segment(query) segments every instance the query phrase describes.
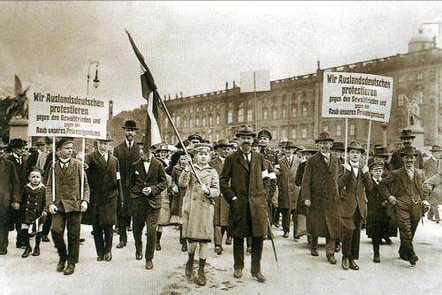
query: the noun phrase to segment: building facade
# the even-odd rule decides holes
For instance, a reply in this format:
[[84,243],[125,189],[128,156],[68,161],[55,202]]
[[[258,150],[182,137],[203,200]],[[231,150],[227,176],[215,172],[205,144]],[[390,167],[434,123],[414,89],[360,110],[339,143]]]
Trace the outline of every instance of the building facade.
[[[183,139],[192,133],[198,133],[211,142],[224,138],[231,139],[242,124],[252,124],[257,130],[267,129],[273,133],[273,146],[281,140],[292,140],[301,145],[311,144],[320,132],[327,131],[338,141],[344,141],[345,128],[344,119],[321,118],[322,98],[322,84],[324,72],[333,71],[364,73],[393,77],[393,97],[390,121],[387,125],[373,121],[371,144],[387,144],[391,150],[400,144],[399,132],[408,125],[407,100],[415,99],[419,104],[422,127],[424,128],[424,146],[441,143],[442,135],[441,84],[442,80],[442,50],[436,47],[434,41],[420,33],[410,40],[408,53],[344,65],[326,69],[321,69],[319,64],[316,72],[308,74],[271,81],[271,90],[267,92],[249,93],[241,93],[239,88],[235,84],[222,90],[188,97],[178,97],[164,100]],[[350,119],[348,127],[348,141],[358,140],[363,143],[367,142],[368,128],[367,121]],[[160,126],[164,140],[173,144],[178,142],[164,113],[160,111]],[[112,127],[118,120],[119,124],[127,118],[135,118],[141,115],[139,123],[143,124],[145,113],[141,109],[116,115],[110,123]]]

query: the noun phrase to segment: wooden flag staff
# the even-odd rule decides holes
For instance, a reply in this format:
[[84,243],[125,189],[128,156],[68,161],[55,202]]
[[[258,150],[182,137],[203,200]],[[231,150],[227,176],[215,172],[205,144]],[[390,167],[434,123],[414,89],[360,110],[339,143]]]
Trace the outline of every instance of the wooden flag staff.
[[345,118],[345,151],[344,149],[345,164],[349,163],[348,162],[347,150],[348,142],[348,118]]
[[52,148],[52,184],[52,201],[55,205],[55,161],[56,145],[56,141],[55,137],[53,137]]
[[367,143],[366,156],[366,165],[368,166],[369,155],[370,147],[371,134],[372,124],[372,120],[369,120],[368,133]]

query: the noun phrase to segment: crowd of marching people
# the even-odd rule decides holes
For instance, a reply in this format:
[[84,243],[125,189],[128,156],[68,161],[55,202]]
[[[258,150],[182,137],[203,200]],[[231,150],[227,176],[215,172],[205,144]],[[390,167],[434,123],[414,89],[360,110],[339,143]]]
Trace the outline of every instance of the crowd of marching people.
[[[11,139],[8,145],[0,146],[0,255],[7,254],[9,232],[15,230],[17,237],[15,247],[24,249],[23,258],[40,255],[40,243],[52,240],[59,256],[56,270],[67,275],[74,273],[79,257],[81,223],[91,226],[98,261],[111,261],[114,233],[118,234],[117,250],[126,248],[130,230],[135,242],[135,260],[145,260],[145,269],[152,269],[155,251],[161,251],[161,238],[164,227],[173,226],[179,231],[179,244],[183,252],[187,252],[185,275],[196,280],[199,285],[206,285],[205,265],[212,247],[217,255],[223,255],[223,245],[233,245],[234,278],[242,277],[245,252],[251,255],[251,275],[259,282],[267,281],[261,270],[261,260],[264,239],[273,240],[272,227],[282,227],[282,237],[297,240],[307,235],[311,256],[318,256],[318,238],[325,238],[326,260],[332,264],[337,264],[336,253],[342,252],[341,265],[343,269],[359,270],[358,263],[361,231],[364,227],[373,247],[373,262],[381,263],[380,244],[392,244],[391,238],[400,235],[399,257],[415,266],[419,258],[413,248],[413,238],[420,220],[428,211],[427,218],[439,223],[438,205],[441,201],[442,148],[436,144],[426,154],[413,147],[413,135],[410,130],[402,130],[401,137],[403,147],[391,153],[384,146],[375,146],[372,152],[367,150],[358,142],[344,143],[334,141],[328,132],[320,133],[311,146],[301,146],[292,141],[281,142],[278,149],[271,149],[272,134],[265,129],[256,133],[250,125],[243,126],[232,140],[223,139],[211,144],[197,134],[190,135],[184,142],[173,147],[165,143],[149,147],[144,140],[136,142],[138,127],[135,121],[127,120],[122,127],[126,139],[113,147],[111,137],[95,141],[93,150],[80,161],[73,138],[60,138],[56,143],[54,156],[52,152],[52,139],[39,139],[30,151],[26,150],[27,142],[17,138]],[[198,256],[198,271],[194,274],[195,256]]]

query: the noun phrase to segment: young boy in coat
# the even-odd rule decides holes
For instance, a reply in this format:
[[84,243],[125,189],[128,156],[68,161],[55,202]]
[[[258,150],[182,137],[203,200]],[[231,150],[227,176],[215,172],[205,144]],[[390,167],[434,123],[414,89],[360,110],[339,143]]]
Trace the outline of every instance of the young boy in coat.
[[[51,232],[55,246],[59,255],[59,261],[56,268],[58,272],[62,272],[66,275],[70,275],[74,273],[75,265],[78,261],[79,251],[79,242],[82,212],[87,211],[89,200],[89,188],[86,175],[80,161],[72,157],[74,150],[74,143],[72,138],[62,138],[57,142],[56,147],[59,157],[50,169],[49,174],[49,178],[46,187],[46,199],[47,209],[53,216]],[[83,198],[81,198],[81,178],[83,174],[83,185],[84,189]],[[64,232],[67,228],[68,246],[67,248],[64,239]],[[53,178],[55,185],[55,195],[53,195]]]

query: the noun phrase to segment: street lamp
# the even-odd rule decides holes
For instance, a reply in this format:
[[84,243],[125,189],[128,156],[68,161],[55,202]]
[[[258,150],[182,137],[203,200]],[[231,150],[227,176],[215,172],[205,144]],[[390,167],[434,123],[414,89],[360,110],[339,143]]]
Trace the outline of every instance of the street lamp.
[[90,61],[88,66],[87,81],[87,96],[89,96],[89,85],[91,76],[90,75],[90,70],[92,65],[96,65],[95,77],[93,80],[93,85],[95,89],[98,88],[100,80],[98,78],[98,70],[99,62],[97,61]]

